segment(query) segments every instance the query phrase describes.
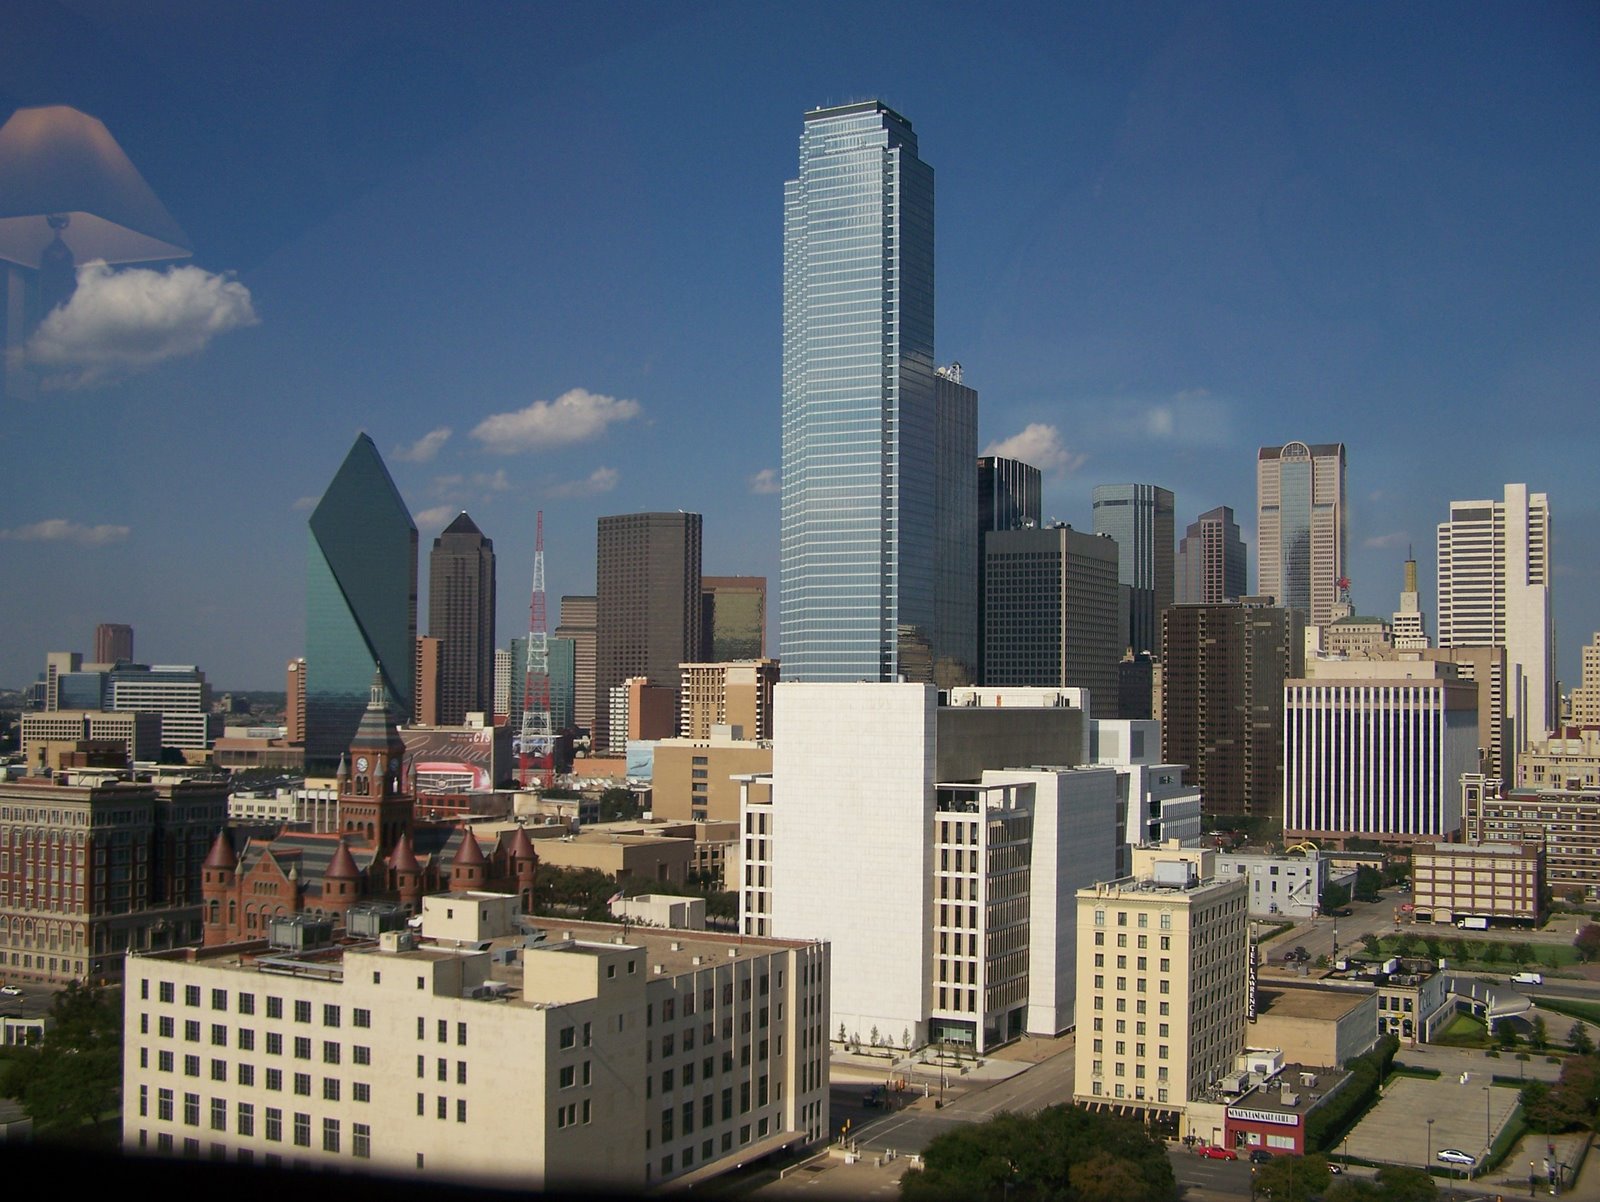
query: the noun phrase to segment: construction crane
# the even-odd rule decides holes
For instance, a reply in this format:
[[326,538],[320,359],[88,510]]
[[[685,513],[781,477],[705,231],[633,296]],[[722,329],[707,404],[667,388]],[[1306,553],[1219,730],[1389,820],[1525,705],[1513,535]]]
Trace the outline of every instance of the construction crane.
[[542,515],[539,510],[536,525],[536,543],[524,679],[522,718],[518,741],[519,782],[522,786],[548,789],[554,782],[554,741],[551,716]]

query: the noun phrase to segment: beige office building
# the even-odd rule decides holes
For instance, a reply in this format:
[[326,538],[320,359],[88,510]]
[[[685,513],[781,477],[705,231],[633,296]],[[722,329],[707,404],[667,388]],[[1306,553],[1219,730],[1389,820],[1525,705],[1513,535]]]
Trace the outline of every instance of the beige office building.
[[467,893],[424,898],[421,936],[396,930],[369,942],[300,950],[259,943],[129,957],[125,998],[123,1133],[129,1150],[314,1170],[365,1170],[429,1181],[461,1181],[533,1192],[600,1189],[632,1194],[666,1182],[688,1184],[787,1145],[806,1145],[826,1135],[828,1116],[828,945],[601,924],[555,923],[531,938],[515,926],[516,897]]
[[1485,843],[1448,844],[1441,843],[1415,848],[1412,857],[1414,920],[1444,925],[1465,917],[1481,917],[1496,922],[1537,923],[1542,913],[1545,863],[1542,846],[1498,841]]
[[1217,878],[1215,851],[1181,847],[1175,839],[1162,846],[1134,848],[1132,876],[1078,890],[1077,970],[1079,1007],[1075,1100],[1081,1104],[1143,1118],[1164,1130],[1179,1134],[1185,1108],[1229,1072],[1244,1047],[1249,966],[1249,939],[1246,882],[1239,877]]

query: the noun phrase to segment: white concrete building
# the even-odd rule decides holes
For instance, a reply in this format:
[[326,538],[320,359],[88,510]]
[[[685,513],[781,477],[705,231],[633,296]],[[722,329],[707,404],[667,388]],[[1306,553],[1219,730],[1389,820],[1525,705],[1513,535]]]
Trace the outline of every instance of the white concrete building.
[[1174,839],[1185,842],[1200,838],[1202,798],[1198,788],[1184,783],[1184,765],[1160,763],[1161,725],[1158,720],[1096,720],[1091,733],[1091,761],[1097,765],[1114,768],[1118,779],[1118,858],[1116,876],[1126,876],[1131,869],[1132,848]]
[[375,942],[294,952],[260,943],[129,957],[125,993],[124,1144],[130,1150],[319,1170],[357,1170],[537,1191],[603,1189],[634,1193],[664,1182],[690,1183],[781,1147],[822,1139],[828,1123],[828,948],[823,944],[573,923],[531,933],[513,926],[515,897],[460,892],[423,899],[422,936],[390,931]]
[[1530,493],[1525,484],[1506,484],[1503,500],[1451,501],[1450,519],[1438,526],[1438,643],[1441,648],[1463,646],[1505,646],[1507,678],[1506,715],[1512,726],[1512,747],[1516,755],[1547,735],[1557,721],[1554,623],[1551,594],[1551,517],[1546,493]]
[[1280,855],[1243,853],[1218,853],[1216,869],[1219,878],[1238,876],[1247,879],[1249,913],[1252,918],[1303,918],[1315,915],[1318,911],[1322,892],[1328,882],[1328,861],[1315,852]]
[[1315,676],[1285,682],[1284,825],[1286,837],[1336,841],[1353,836],[1430,842],[1452,836],[1461,826],[1459,786],[1462,774],[1474,771],[1477,763],[1477,684],[1456,679],[1453,665],[1430,661],[1406,662],[1318,660],[1307,668]]
[[[828,1032],[869,1041],[872,1029],[898,1044],[908,1032],[916,1045],[943,1037],[982,1049],[1024,1030],[1056,1032],[1071,1024],[1071,947],[1060,940],[1060,895],[1113,873],[1115,861],[1115,773],[1075,767],[1087,754],[1087,717],[1066,690],[954,690],[955,704],[939,707],[934,688],[922,684],[778,684],[772,774],[741,777],[743,929],[788,937],[828,939],[833,948],[833,1007]],[[1019,992],[1016,950],[1036,947],[1042,959],[1027,970],[1028,989]]]

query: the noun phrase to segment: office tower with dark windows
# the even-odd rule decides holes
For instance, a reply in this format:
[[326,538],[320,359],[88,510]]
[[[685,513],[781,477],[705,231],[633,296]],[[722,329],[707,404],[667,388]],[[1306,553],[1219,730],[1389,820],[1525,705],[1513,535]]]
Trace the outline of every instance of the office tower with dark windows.
[[[597,598],[592,595],[564,595],[560,600],[559,623],[552,637],[571,640],[573,644],[573,722],[578,729],[594,734],[597,692],[596,683]],[[524,652],[522,656],[515,656],[511,669],[515,696],[520,698],[526,665]],[[521,718],[521,700],[515,703],[514,728]]]
[[374,674],[379,668],[390,708],[401,714],[413,713],[417,593],[417,530],[370,436],[359,435],[309,520],[306,644],[306,758],[308,771],[331,773],[353,738],[368,705]]
[[1108,719],[1118,717],[1120,642],[1118,628],[1118,547],[1109,539],[1062,527],[987,532],[985,539],[985,582],[984,681],[985,686],[1057,686],[1089,689],[1091,717]]
[[1213,604],[1236,600],[1247,593],[1247,552],[1231,507],[1221,506],[1203,513],[1189,527],[1178,545],[1175,600],[1181,604]]
[[1344,444],[1308,444],[1293,441],[1280,447],[1263,447],[1258,451],[1257,474],[1258,506],[1258,595],[1273,597],[1278,604],[1298,611],[1311,625],[1324,626],[1335,619],[1335,604],[1341,600],[1340,581],[1345,577],[1348,533],[1345,493],[1346,457]]
[[1521,754],[1558,724],[1554,621],[1551,592],[1551,517],[1547,494],[1529,492],[1526,484],[1506,484],[1502,500],[1451,501],[1449,520],[1438,526],[1438,643],[1441,648],[1504,646],[1506,671],[1505,711],[1513,753]]
[[939,484],[935,494],[936,551],[934,657],[934,681],[942,690],[974,684],[978,678],[978,596],[980,566],[971,555],[979,540],[976,442],[978,393],[964,383],[960,363],[937,368],[935,384],[936,460]]
[[1305,675],[1305,623],[1298,611],[1272,605],[1268,598],[1246,597],[1237,602],[1203,605],[1175,605],[1162,612],[1160,711],[1163,761],[1190,766],[1189,782],[1202,791],[1206,813],[1249,816],[1280,815],[1283,797],[1285,681]]
[[[785,679],[804,682],[932,679],[934,663],[947,655],[938,627],[938,572],[957,566],[940,562],[938,495],[958,477],[959,466],[941,459],[938,428],[934,347],[934,173],[920,158],[912,125],[879,101],[809,111],[800,139],[799,175],[784,186],[780,651]],[[960,571],[972,571],[969,547]]]
[[461,725],[467,712],[490,712],[493,704],[496,586],[494,546],[464,511],[434,540],[430,558],[429,635],[443,641],[440,650],[440,682],[439,723],[447,725]]
[[1159,635],[1158,612],[1173,603],[1174,577],[1174,493],[1151,484],[1113,484],[1094,487],[1092,495],[1094,533],[1114,539],[1118,549],[1119,583],[1128,590],[1128,645],[1135,653],[1155,650]]
[[115,623],[103,623],[96,626],[94,645],[94,662],[101,664],[114,664],[120,661],[131,661],[133,657],[133,642],[134,632],[131,625]]
[[702,651],[713,662],[759,659],[765,656],[767,578],[758,576],[704,576],[701,581],[702,601]]
[[675,728],[680,663],[700,661],[702,515],[678,511],[616,515],[599,518],[597,534],[596,679],[596,746],[621,751],[627,732],[610,730],[609,703],[612,691],[630,678],[641,677],[671,693],[669,731]]

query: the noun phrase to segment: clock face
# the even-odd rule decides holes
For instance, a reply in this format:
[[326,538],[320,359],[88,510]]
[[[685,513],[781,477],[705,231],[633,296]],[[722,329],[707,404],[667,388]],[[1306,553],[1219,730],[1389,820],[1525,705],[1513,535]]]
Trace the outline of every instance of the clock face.
[[355,762],[355,767],[358,772],[365,773],[368,769],[368,759],[364,756],[358,756]]

